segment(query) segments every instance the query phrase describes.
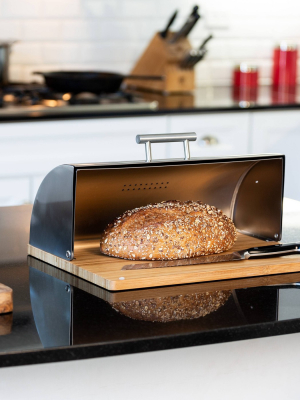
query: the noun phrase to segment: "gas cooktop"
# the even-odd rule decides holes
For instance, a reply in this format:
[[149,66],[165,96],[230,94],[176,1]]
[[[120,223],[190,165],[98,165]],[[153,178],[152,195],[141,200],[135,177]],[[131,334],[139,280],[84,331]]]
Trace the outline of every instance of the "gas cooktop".
[[140,96],[123,91],[107,94],[103,94],[97,95],[89,92],[85,92],[74,95],[70,93],[58,93],[53,91],[47,87],[39,84],[12,84],[0,89],[0,114],[23,115],[37,115],[41,112],[44,114],[55,114],[60,113],[67,114],[96,113],[115,111],[138,110],[156,110],[158,106],[158,101],[146,101]]

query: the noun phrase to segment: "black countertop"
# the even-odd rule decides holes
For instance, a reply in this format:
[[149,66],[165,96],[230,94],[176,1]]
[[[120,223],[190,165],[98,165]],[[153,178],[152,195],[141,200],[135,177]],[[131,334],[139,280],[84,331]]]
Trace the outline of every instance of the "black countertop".
[[0,108],[0,122],[51,120],[64,119],[102,118],[109,117],[153,116],[158,115],[199,113],[218,112],[232,112],[250,110],[267,110],[298,109],[300,106],[300,92],[299,87],[276,88],[275,90],[272,86],[263,86],[250,90],[246,88],[241,90],[235,90],[231,87],[218,87],[209,86],[197,88],[193,93],[179,94],[161,94],[152,92],[140,91],[135,91],[131,89],[130,93],[135,94],[141,99],[142,103],[134,105],[131,109],[127,104],[123,105],[119,108],[114,106],[88,105],[76,105],[59,107],[33,106],[32,107],[24,106],[4,107]]
[[[0,282],[13,288],[14,294],[14,313],[0,315],[0,366],[3,367],[82,359],[203,345],[300,332],[300,273],[285,274],[223,281],[112,293],[107,291],[33,258],[27,256],[27,247],[31,206],[25,206],[0,208]],[[215,304],[211,309],[204,305],[203,314],[207,314],[194,319],[184,319],[167,322],[156,322],[133,319],[116,311],[117,303],[128,301],[131,306],[140,307],[150,302],[163,302],[167,310],[170,304],[176,303],[179,298],[193,299],[195,295],[206,304]],[[300,237],[300,202],[284,199],[283,242],[297,241]],[[213,300],[221,295],[224,299],[218,303]]]

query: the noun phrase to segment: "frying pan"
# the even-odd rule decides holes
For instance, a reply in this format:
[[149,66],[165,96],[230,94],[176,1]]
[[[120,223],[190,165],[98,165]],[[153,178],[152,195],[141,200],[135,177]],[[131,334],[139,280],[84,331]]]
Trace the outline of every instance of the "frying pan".
[[55,72],[34,72],[34,74],[39,74],[44,77],[46,85],[53,90],[60,93],[70,93],[77,94],[83,92],[89,92],[97,94],[104,93],[113,93],[119,90],[123,80],[128,78],[132,79],[163,80],[164,76],[152,76],[124,75],[116,73],[91,71],[57,71]]

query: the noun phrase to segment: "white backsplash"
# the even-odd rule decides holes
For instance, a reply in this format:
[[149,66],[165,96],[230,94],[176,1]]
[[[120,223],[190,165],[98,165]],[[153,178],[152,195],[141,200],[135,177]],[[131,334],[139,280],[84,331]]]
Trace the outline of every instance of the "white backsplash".
[[175,9],[179,9],[179,15],[173,26],[175,30],[181,26],[195,4],[199,4],[202,17],[189,37],[193,45],[198,46],[208,33],[213,33],[214,38],[208,45],[209,52],[207,58],[197,66],[197,85],[230,85],[233,66],[242,61],[247,61],[260,66],[260,83],[265,84],[270,83],[272,60],[272,49],[277,42],[284,39],[300,45],[300,2],[293,0],[280,1],[262,0],[241,1],[233,0],[203,0],[199,2],[186,0],[0,0],[0,41],[9,40],[17,40],[13,47],[10,63],[10,79],[16,81],[29,81],[42,79],[31,74],[34,70],[47,71],[62,69],[111,70],[128,74],[135,62],[155,32],[164,28],[168,19]]

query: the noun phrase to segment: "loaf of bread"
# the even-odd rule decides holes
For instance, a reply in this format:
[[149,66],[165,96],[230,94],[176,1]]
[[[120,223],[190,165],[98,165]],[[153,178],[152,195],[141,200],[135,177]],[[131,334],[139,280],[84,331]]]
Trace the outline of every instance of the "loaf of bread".
[[100,251],[106,255],[133,260],[173,260],[220,253],[229,249],[233,246],[237,236],[235,227],[232,220],[215,207],[192,201],[166,201],[159,203],[153,204],[127,211],[106,228],[100,240]]
[[231,290],[225,290],[223,291],[206,292],[191,294],[184,294],[173,296],[159,297],[147,299],[135,300],[111,303],[112,307],[117,311],[124,315],[133,319],[146,321],[159,322],[168,322],[182,320],[193,319],[205,316],[217,310],[226,303],[231,294]]

